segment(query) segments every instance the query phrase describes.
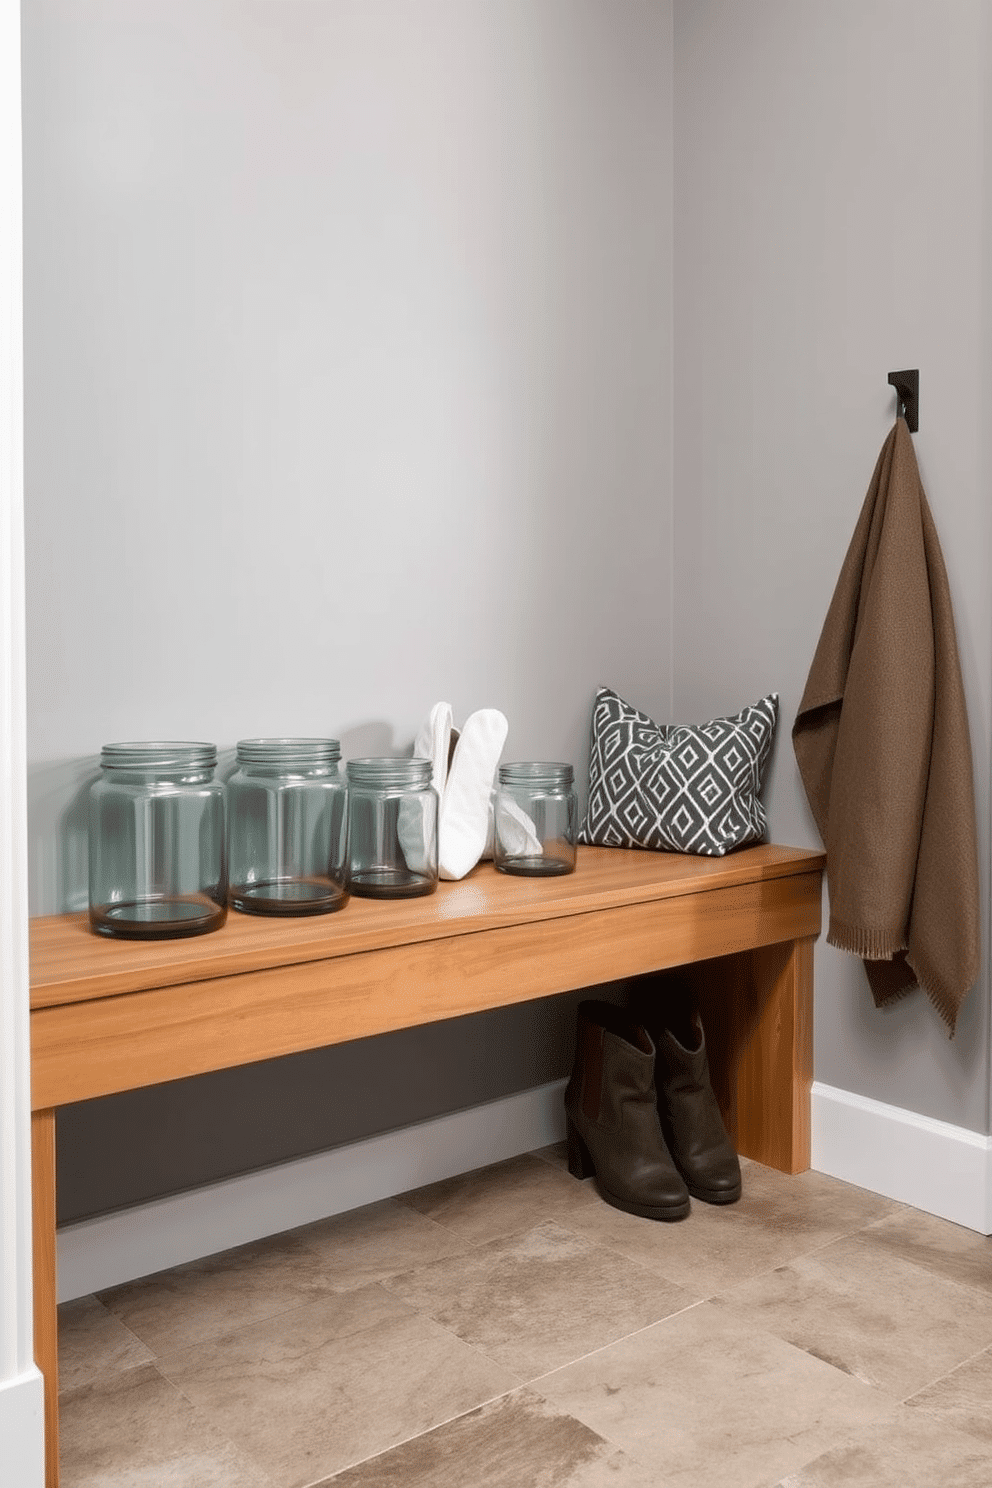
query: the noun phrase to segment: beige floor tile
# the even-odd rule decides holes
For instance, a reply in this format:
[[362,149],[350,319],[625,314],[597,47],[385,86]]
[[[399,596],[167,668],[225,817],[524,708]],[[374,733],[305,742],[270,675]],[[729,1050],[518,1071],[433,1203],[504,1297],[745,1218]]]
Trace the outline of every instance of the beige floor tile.
[[898,1208],[890,1201],[812,1170],[798,1175],[786,1175],[751,1161],[742,1163],[743,1194],[738,1203],[718,1207],[693,1200],[689,1218],[677,1223],[660,1223],[625,1214],[602,1202],[577,1209],[568,1219],[569,1227],[658,1271],[699,1294],[712,1295],[743,1279],[761,1274],[866,1225]]
[[936,1430],[948,1427],[965,1431],[978,1438],[992,1450],[992,1350],[986,1350],[910,1398],[905,1404],[927,1415]]
[[876,1385],[902,1400],[992,1343],[992,1296],[974,1293],[939,1275],[927,1272],[891,1252],[878,1250],[858,1236],[834,1243],[727,1292],[717,1299],[757,1327],[776,1334],[868,1384]]
[[529,1391],[520,1389],[407,1442],[389,1452],[344,1471],[327,1483],[335,1488],[659,1488],[656,1477],[582,1424]]
[[704,1302],[535,1382],[531,1387],[655,1472],[658,1485],[678,1484],[680,1488],[752,1488],[771,1483],[826,1450],[852,1428],[892,1412],[894,1400],[782,1341],[740,1322],[725,1309]]
[[477,1247],[462,1254],[391,1278],[384,1286],[526,1381],[661,1319],[698,1299],[651,1271],[590,1242],[553,1220],[533,1229]]
[[514,1387],[519,1382],[505,1370],[376,1285],[337,1294],[159,1361],[159,1369],[253,1460],[260,1462],[282,1488],[299,1488],[431,1428]]
[[152,1367],[146,1365],[74,1390],[63,1397],[60,1404],[61,1488],[194,1488],[277,1488],[264,1471],[249,1459]]
[[151,1361],[152,1354],[95,1296],[88,1296],[59,1305],[58,1311],[59,1388],[61,1393]]
[[252,1321],[273,1316],[334,1290],[323,1271],[321,1257],[294,1232],[290,1232],[167,1270],[99,1293],[100,1301],[158,1356],[196,1344]]
[[617,1488],[890,1488],[992,1488],[992,1241],[816,1173],[790,1177],[745,1161],[743,1200],[724,1209],[694,1202],[689,1220],[669,1225],[623,1215],[568,1175],[563,1143],[60,1308],[64,1488],[292,1488],[333,1480],[340,1488]]
[[988,1488],[992,1482],[992,1451],[970,1435],[949,1430],[934,1431],[932,1420],[912,1419],[919,1414],[901,1406],[896,1414],[860,1429],[844,1444],[836,1446],[779,1482],[776,1488]]
[[553,1216],[567,1223],[573,1215],[587,1207],[595,1208],[600,1202],[590,1180],[581,1184],[555,1166],[530,1153],[401,1195],[400,1201],[437,1222],[465,1241],[479,1243],[531,1227]]
[[931,1215],[907,1208],[878,1221],[866,1229],[863,1239],[881,1250],[900,1256],[932,1273],[980,1290],[992,1295],[992,1238]]
[[320,1273],[327,1285],[336,1291],[365,1285],[416,1265],[425,1264],[464,1249],[464,1242],[450,1231],[403,1203],[390,1198],[307,1226],[294,1232],[319,1259]]
[[394,1200],[387,1200],[101,1292],[98,1299],[157,1355],[176,1351],[254,1321],[277,1315],[312,1299],[366,1284],[381,1277],[461,1248],[460,1242],[448,1231]]

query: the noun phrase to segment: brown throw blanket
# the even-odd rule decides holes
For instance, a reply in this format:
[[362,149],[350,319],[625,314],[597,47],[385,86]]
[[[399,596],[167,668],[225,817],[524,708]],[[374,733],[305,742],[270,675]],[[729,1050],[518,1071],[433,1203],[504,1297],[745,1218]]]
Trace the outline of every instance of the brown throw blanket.
[[827,615],[793,729],[793,743],[803,784],[826,851],[830,912],[828,942],[861,957],[878,1007],[920,985],[927,993],[953,1033],[960,1007],[979,970],[979,907],[976,818],[969,730],[946,571],[906,421],[900,417],[884,443]]

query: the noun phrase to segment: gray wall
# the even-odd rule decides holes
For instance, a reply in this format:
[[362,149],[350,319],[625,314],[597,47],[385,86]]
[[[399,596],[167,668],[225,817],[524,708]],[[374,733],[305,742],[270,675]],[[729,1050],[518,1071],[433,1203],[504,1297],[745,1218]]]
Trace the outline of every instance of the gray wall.
[[[340,737],[345,756],[407,749],[431,704],[447,698],[460,722],[477,706],[499,706],[511,722],[505,757],[565,757],[584,770],[591,699],[600,681],[663,713],[671,695],[671,5],[650,0],[477,0],[142,0],[34,0],[24,7],[26,436],[31,894],[33,914],[85,907],[85,793],[101,743],[123,738],[208,738],[227,751],[243,735],[314,733]],[[257,1160],[259,1128],[268,1132],[265,1161],[368,1133],[557,1076],[567,1057],[569,1006],[508,1015],[314,1058],[66,1112],[60,1123],[62,1218],[207,1178]]]
[[[877,456],[896,412],[888,371],[920,367],[922,420],[914,443],[949,571],[972,728],[981,842],[983,902],[987,904],[990,745],[992,452],[988,412],[992,370],[992,189],[992,9],[982,0],[835,0],[827,6],[793,0],[678,0],[675,10],[675,637],[677,714],[705,716],[779,687],[784,713],[767,801],[774,836],[802,845],[819,842],[797,776],[789,735],[823,619]],[[988,957],[952,1041],[922,993],[880,1013],[874,1010],[859,962],[820,943],[816,955],[815,1071],[828,1084],[979,1131],[989,1131]]]
[[[584,765],[591,692],[605,680],[650,712],[686,720],[727,712],[777,687],[784,710],[767,796],[774,838],[816,844],[787,736],[838,570],[895,406],[887,371],[920,366],[923,410],[916,447],[949,568],[973,731],[986,900],[992,676],[992,430],[985,411],[992,378],[992,35],[984,0],[746,0],[675,0],[672,5],[594,0],[307,3],[33,3],[25,8],[27,466],[32,882],[35,913],[85,903],[83,792],[102,741],[160,734],[213,738],[224,748],[248,732],[331,732],[349,753],[407,747],[431,702],[502,706],[512,724],[506,757],[552,752]],[[189,1085],[69,1112],[60,1136],[71,1212],[84,1212],[246,1165],[329,1144],[552,1077],[566,1060],[571,1005],[563,1002]],[[952,1042],[922,995],[875,1013],[856,960],[817,946],[816,1073],[821,1081],[981,1131],[989,1131],[989,957]],[[213,1147],[176,1166],[175,1154],[205,1124],[219,1130]],[[111,1153],[123,1176],[108,1181],[89,1152]]]

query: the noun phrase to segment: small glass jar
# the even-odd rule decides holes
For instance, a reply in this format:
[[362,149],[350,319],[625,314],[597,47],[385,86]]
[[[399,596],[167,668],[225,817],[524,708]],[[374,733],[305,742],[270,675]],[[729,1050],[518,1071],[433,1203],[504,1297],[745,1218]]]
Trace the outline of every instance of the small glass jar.
[[573,784],[573,766],[558,762],[520,762],[500,765],[494,811],[494,862],[497,869],[505,873],[534,876],[551,876],[572,872],[575,866],[578,817],[577,799]]
[[94,931],[107,936],[137,939],[161,939],[193,936],[220,928],[226,918],[225,787],[214,778],[217,755],[215,745],[193,741],[106,744],[101,753],[102,774],[89,793],[89,918]]
[[432,763],[428,759],[383,757],[348,761],[350,861],[349,882],[352,893],[359,896],[381,898],[413,897],[433,893],[438,883],[438,795],[432,784]]
[[340,769],[340,744],[334,739],[290,738],[241,740],[237,746],[237,769],[228,781],[228,824],[229,904],[238,911],[262,915],[297,916],[334,912],[347,903],[347,786]]

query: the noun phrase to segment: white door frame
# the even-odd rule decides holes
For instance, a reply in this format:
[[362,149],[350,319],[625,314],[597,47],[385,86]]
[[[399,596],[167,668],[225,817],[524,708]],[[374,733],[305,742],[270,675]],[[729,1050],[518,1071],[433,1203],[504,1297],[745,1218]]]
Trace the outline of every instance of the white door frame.
[[26,790],[25,598],[23,495],[23,335],[21,81],[20,0],[0,0],[0,1439],[3,1443],[3,1472],[23,1488],[41,1488],[44,1477],[43,1383],[33,1360],[31,1183]]

